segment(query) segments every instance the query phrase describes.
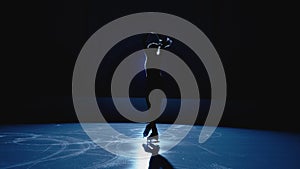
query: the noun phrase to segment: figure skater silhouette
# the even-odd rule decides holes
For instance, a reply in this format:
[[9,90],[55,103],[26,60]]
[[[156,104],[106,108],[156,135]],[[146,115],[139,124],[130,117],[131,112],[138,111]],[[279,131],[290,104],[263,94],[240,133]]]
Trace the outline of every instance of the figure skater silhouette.
[[[146,59],[145,60],[145,65],[144,63],[146,74],[146,102],[148,110],[151,106],[151,104],[148,97],[151,91],[156,88],[161,88],[163,84],[162,73],[161,71],[151,69],[147,69],[147,63],[151,60],[150,56],[149,58],[145,52]],[[157,48],[156,56],[159,57],[161,47],[162,48],[167,48],[171,45],[172,41],[169,37],[165,37],[165,39],[160,38],[158,34],[152,33],[151,33],[147,35],[146,44],[146,48]],[[149,122],[149,124],[147,124],[143,133],[143,136],[146,137],[148,136],[149,140],[153,138],[158,140],[158,131],[156,125],[156,120]],[[150,130],[152,131],[150,135],[149,134]],[[159,102],[162,103],[162,101]]]

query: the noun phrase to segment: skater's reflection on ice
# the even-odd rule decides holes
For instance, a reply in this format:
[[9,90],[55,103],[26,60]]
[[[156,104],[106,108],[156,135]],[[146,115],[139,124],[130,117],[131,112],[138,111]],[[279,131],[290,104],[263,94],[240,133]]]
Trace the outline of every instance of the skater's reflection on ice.
[[145,151],[146,152],[151,153],[151,157],[149,161],[149,165],[148,169],[174,169],[174,168],[168,160],[164,157],[159,154],[159,149],[160,149],[159,145],[156,145],[151,142],[146,143],[148,144],[144,144],[142,145]]

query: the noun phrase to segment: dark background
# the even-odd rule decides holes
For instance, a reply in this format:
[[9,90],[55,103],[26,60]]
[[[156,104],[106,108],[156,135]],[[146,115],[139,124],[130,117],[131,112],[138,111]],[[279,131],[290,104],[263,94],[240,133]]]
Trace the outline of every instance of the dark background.
[[282,130],[299,131],[297,101],[299,101],[296,80],[298,79],[296,58],[300,55],[296,52],[297,37],[295,23],[297,23],[296,13],[291,4],[283,4],[237,1],[230,0],[222,1],[200,1],[194,2],[182,1],[178,2],[172,1],[100,1],[92,0],[80,1],[74,0],[72,1],[14,2],[3,6],[2,15],[2,42],[4,42],[1,58],[2,90],[2,108],[0,114],[0,123],[51,123],[76,122],[77,120],[72,103],[71,92],[73,68],[77,57],[83,45],[94,32],[109,22],[125,15],[140,12],[153,11],[169,13],[181,17],[198,26],[208,37],[218,52],[223,63],[227,78],[228,92],[228,102],[220,125],[224,126]]

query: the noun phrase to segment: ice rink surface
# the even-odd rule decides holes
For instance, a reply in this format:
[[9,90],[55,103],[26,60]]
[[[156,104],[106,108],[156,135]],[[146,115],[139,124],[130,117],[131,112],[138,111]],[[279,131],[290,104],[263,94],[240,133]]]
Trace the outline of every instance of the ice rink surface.
[[[300,164],[299,160],[300,154],[300,133],[293,133],[268,131],[218,127],[216,131],[208,141],[202,144],[198,143],[198,139],[202,126],[194,126],[187,136],[177,145],[168,151],[162,153],[158,153],[177,136],[169,134],[168,139],[160,138],[158,143],[149,143],[146,138],[142,138],[142,133],[146,124],[136,123],[111,123],[110,125],[119,132],[132,138],[136,138],[134,143],[129,142],[126,146],[122,140],[117,137],[111,138],[112,142],[106,142],[109,135],[105,134],[97,141],[106,140],[105,146],[112,146],[120,152],[137,153],[131,157],[126,157],[115,155],[102,148],[91,140],[81,127],[80,124],[76,123],[72,124],[10,125],[4,125],[0,126],[0,169],[16,168],[41,169],[39,168],[86,169],[106,168],[111,169],[136,169],[159,168],[196,169],[294,169],[300,169]],[[102,133],[101,124],[90,124],[92,131]],[[159,133],[163,133],[170,125],[166,124],[158,124]],[[151,156],[154,150],[160,155]],[[178,125],[178,133],[184,125]]]

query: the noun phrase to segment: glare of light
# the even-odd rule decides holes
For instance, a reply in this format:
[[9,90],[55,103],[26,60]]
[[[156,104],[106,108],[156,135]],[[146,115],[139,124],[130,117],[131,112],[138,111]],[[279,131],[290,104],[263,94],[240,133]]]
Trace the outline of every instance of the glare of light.
[[143,146],[142,148],[142,143],[141,145],[137,147],[136,153],[137,153],[136,157],[140,157],[141,158],[137,158],[133,159],[134,161],[132,168],[133,169],[148,169],[149,165],[149,161],[151,157],[151,154],[144,151]]
[[144,68],[146,75],[147,78],[147,73],[146,68],[147,70],[146,64],[147,66],[147,56],[145,52],[144,51],[145,59],[144,64]]
[[156,54],[159,55],[160,54],[160,50],[161,46],[158,46],[158,48]]

